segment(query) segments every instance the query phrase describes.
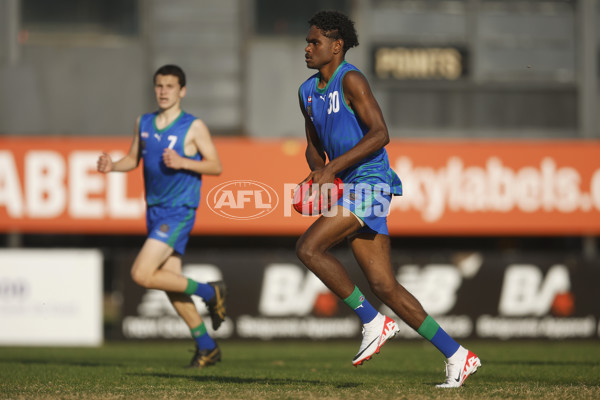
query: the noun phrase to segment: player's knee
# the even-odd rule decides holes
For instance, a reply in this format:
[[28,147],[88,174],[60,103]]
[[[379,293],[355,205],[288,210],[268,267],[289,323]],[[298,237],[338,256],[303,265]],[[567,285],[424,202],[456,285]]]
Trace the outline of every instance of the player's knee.
[[301,239],[297,241],[296,246],[296,254],[299,259],[303,262],[310,257],[308,248],[304,244],[304,243]]
[[148,275],[139,270],[134,268],[131,272],[131,276],[133,281],[138,285],[145,288],[149,288],[150,286],[151,276]]
[[315,246],[311,245],[309,241],[304,240],[301,237],[296,244],[296,255],[305,265],[309,265],[315,256],[318,252]]

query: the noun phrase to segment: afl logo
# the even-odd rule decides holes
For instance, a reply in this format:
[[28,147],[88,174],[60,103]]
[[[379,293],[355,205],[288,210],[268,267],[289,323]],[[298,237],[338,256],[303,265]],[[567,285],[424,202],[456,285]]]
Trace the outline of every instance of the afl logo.
[[226,218],[240,220],[247,220],[261,218],[271,213],[278,205],[278,196],[274,189],[268,185],[257,181],[245,180],[235,180],[222,183],[216,186],[210,190],[207,196],[207,203],[210,210],[216,214]]

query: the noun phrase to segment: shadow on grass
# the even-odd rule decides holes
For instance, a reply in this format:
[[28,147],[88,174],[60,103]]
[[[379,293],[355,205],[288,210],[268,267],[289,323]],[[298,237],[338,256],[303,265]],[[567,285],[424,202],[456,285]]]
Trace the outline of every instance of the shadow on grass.
[[197,382],[212,382],[238,384],[256,384],[281,385],[298,384],[321,385],[329,385],[338,388],[355,388],[361,385],[357,383],[350,383],[346,382],[340,383],[319,381],[319,380],[269,378],[251,378],[224,376],[212,375],[194,376],[178,374],[158,373],[130,373],[126,375],[145,377],[150,377],[171,379],[176,378],[185,379]]
[[110,363],[90,362],[78,360],[77,361],[61,360],[35,359],[2,359],[1,363],[11,364],[32,365],[50,366],[53,365],[76,366],[77,367],[122,367],[122,364]]
[[600,361],[579,361],[575,360],[555,361],[522,360],[492,360],[482,359],[482,363],[486,365],[519,365],[542,366],[588,366],[595,367],[600,366]]

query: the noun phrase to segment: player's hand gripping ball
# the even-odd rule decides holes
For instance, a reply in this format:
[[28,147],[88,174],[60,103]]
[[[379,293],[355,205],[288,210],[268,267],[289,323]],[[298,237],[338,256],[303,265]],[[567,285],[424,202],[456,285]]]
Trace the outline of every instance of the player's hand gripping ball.
[[327,210],[341,198],[343,193],[343,183],[341,179],[336,177],[334,181],[333,185],[329,184],[323,185],[313,185],[312,179],[297,186],[294,192],[293,206],[296,211],[304,215],[317,215]]

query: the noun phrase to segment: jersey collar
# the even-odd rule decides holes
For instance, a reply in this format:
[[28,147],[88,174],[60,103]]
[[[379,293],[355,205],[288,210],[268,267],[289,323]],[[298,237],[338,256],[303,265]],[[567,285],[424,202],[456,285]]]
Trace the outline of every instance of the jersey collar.
[[336,69],[330,80],[328,81],[327,85],[323,88],[322,89],[318,87],[320,80],[321,75],[320,71],[317,75],[315,82],[315,90],[319,93],[325,93],[327,90],[332,81],[334,81],[334,80],[337,75],[339,71],[347,62],[345,59]]

